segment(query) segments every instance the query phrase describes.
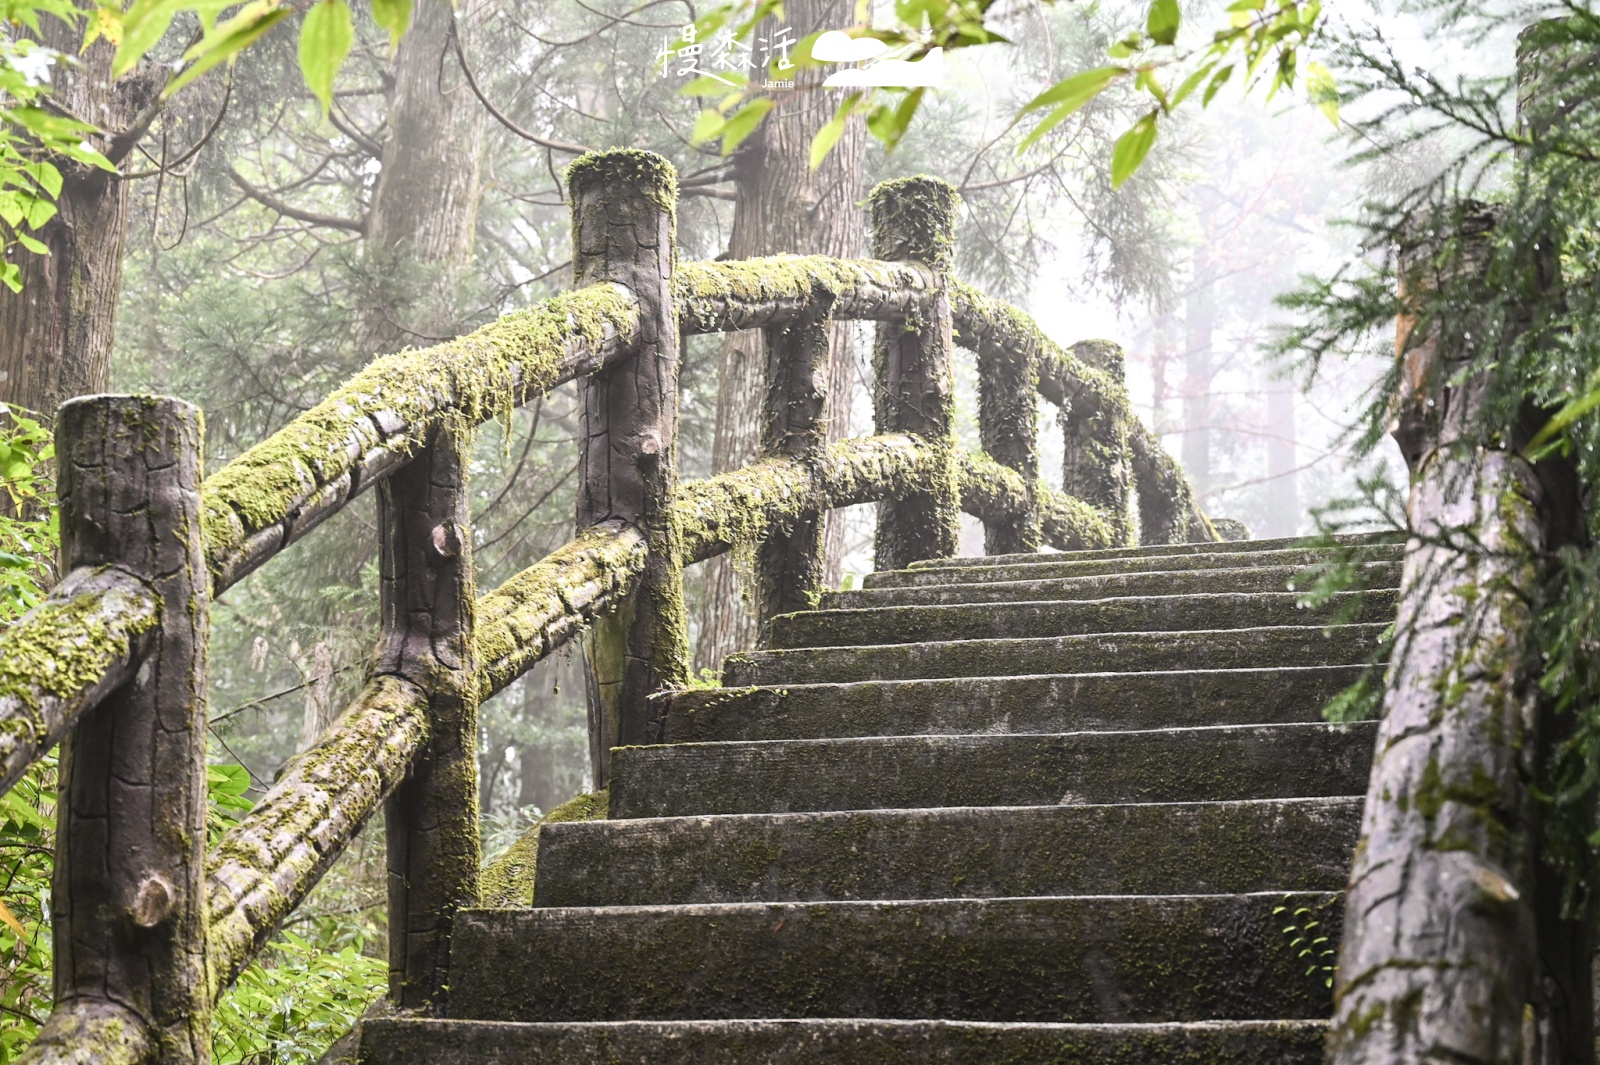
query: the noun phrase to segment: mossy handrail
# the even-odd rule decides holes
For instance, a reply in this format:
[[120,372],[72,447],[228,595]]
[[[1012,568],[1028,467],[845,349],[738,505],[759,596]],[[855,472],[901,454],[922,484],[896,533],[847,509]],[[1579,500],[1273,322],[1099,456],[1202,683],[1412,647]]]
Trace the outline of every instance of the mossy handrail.
[[[186,769],[172,771],[188,820],[203,789],[205,642],[208,602],[370,488],[380,487],[382,636],[367,682],[349,707],[215,846],[151,844],[173,872],[145,875],[138,856],[108,859],[78,821],[99,814],[69,800],[62,807],[63,870],[124,861],[138,889],[57,878],[61,929],[89,911],[150,928],[181,919],[186,970],[139,939],[106,943],[106,964],[148,974],[115,1000],[68,975],[58,1007],[25,1061],[192,1061],[207,1029],[210,1001],[240,972],[380,805],[387,813],[391,868],[391,997],[400,1005],[440,1011],[447,999],[450,914],[477,897],[476,706],[581,632],[588,632],[595,767],[604,780],[610,746],[654,738],[654,693],[687,679],[682,567],[731,549],[752,550],[760,621],[814,604],[821,589],[821,515],[853,503],[879,503],[878,566],[953,555],[960,509],[983,520],[989,553],[1130,544],[1136,491],[1147,540],[1215,539],[1179,470],[1132,414],[1114,345],[1055,346],[1024,313],[950,277],[957,195],[948,184],[924,177],[884,183],[871,196],[876,259],[779,256],[746,262],[678,263],[673,243],[677,178],[660,158],[629,150],[586,155],[571,167],[575,288],[451,342],[380,358],[313,409],[200,482],[198,413],[175,400],[93,396],[65,407],[61,427],[68,537],[67,576],[46,602],[0,635],[0,789],[63,739],[63,795],[86,795],[82,751],[117,749],[102,703],[186,708]],[[485,595],[476,595],[463,472],[470,428],[565,381],[577,381],[583,410],[577,538]],[[763,328],[767,386],[761,459],[746,468],[681,486],[676,483],[676,380],[680,334]],[[839,318],[877,321],[875,435],[827,444],[823,417],[827,324]],[[958,340],[978,356],[982,451],[955,443],[950,358]],[[122,463],[148,471],[120,493],[148,491],[150,512],[172,531],[104,530],[106,485]],[[1038,480],[1036,393],[1061,405],[1067,457],[1064,491]],[[168,541],[193,548],[175,571],[147,561]]]

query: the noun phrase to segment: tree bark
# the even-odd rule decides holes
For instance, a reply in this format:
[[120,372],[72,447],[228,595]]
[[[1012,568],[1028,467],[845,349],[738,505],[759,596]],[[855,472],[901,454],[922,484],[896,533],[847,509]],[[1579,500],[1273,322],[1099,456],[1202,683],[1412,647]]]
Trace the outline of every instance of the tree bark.
[[418,0],[411,25],[396,52],[388,112],[389,130],[370,207],[363,253],[372,275],[370,299],[359,309],[358,334],[363,350],[370,354],[429,342],[458,332],[458,316],[431,296],[451,290],[444,281],[470,264],[480,193],[480,165],[485,133],[486,113],[458,73],[450,37],[455,19],[468,20],[485,7],[485,0],[462,0],[456,12],[446,0]]
[[62,554],[67,568],[116,565],[146,582],[160,602],[160,623],[136,675],[83,717],[62,746],[58,849],[52,892],[55,1004],[50,1020],[23,1060],[39,1065],[87,1060],[118,1061],[142,1041],[149,1047],[149,1060],[165,1065],[209,1060],[211,994],[204,864],[206,797],[206,648],[209,596],[200,532],[201,414],[180,400],[140,396],[95,396],[63,407],[61,442]]
[[[858,205],[863,195],[864,123],[854,117],[830,155],[816,171],[809,166],[810,141],[832,116],[843,94],[819,87],[827,69],[797,70],[793,91],[776,91],[777,105],[735,158],[735,210],[727,257],[734,260],[784,253],[858,257],[864,252],[864,217]],[[765,355],[760,331],[730,333],[723,342],[712,456],[712,473],[738,469],[755,458],[760,435]],[[706,563],[705,584],[698,610],[699,632],[695,652],[695,668],[719,669],[725,655],[753,644],[756,627],[739,591],[729,558],[715,558]],[[830,441],[848,436],[855,353],[849,324],[831,324],[824,416]],[[816,31],[849,27],[857,21],[855,0],[789,0],[783,19],[797,41]],[[824,582],[836,582],[844,545],[842,520],[826,522]],[[757,34],[771,33],[779,24],[769,20]]]
[[[115,175],[68,160],[55,159],[64,179],[56,216],[33,235],[50,249],[49,256],[17,251],[23,289],[16,293],[0,287],[0,401],[28,408],[52,420],[60,403],[75,396],[107,391],[128,215],[127,183]],[[81,55],[78,65],[57,64],[52,99],[72,114],[113,133],[126,128],[153,97],[157,82],[138,73],[113,82],[110,72],[115,48],[102,38]],[[49,16],[42,22],[42,42],[73,57],[79,53],[80,35],[61,21]],[[91,139],[103,152],[108,150],[107,138],[102,135]]]

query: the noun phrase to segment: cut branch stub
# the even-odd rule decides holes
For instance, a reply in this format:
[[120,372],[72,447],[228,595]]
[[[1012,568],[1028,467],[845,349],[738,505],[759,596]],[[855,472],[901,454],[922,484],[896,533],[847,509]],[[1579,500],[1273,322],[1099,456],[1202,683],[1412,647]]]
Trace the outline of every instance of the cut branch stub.
[[126,1045],[95,1045],[94,1060],[149,1060],[176,1064],[209,1060],[211,994],[203,872],[206,800],[206,635],[210,595],[200,530],[202,416],[197,408],[176,399],[136,396],[92,396],[64,404],[58,420],[62,548],[66,568],[113,565],[145,583],[159,602],[159,619],[138,672],[81,718],[62,745],[58,853],[52,897],[56,1010],[25,1061],[81,1060],[85,1047],[67,1042],[97,1031],[96,1042],[109,1041],[120,1013]]
[[[765,329],[766,370],[762,436],[762,457],[794,459],[813,469],[820,463],[826,445],[825,406],[827,401],[832,299],[825,294],[815,298],[799,320]],[[808,511],[790,525],[772,529],[757,547],[757,621],[764,641],[772,617],[814,606],[824,584],[823,523],[821,511]]]
[[378,499],[383,540],[381,592],[382,639],[375,664],[376,675],[401,677],[425,691],[428,699],[429,742],[419,753],[409,774],[385,803],[389,882],[390,995],[399,1007],[443,1009],[448,993],[451,928],[456,910],[477,901],[479,868],[478,783],[476,752],[478,683],[473,638],[474,592],[466,478],[466,434],[445,425],[434,431],[426,449],[383,485]]
[[880,502],[875,554],[877,569],[900,569],[919,559],[950,557],[956,553],[959,529],[959,489],[953,445],[954,400],[951,362],[953,343],[947,275],[953,258],[956,213],[961,199],[953,186],[934,178],[916,177],[880,183],[869,197],[876,255],[879,259],[919,261],[934,270],[938,280],[925,319],[880,325],[875,345],[875,420],[878,433],[913,432],[943,452],[942,468],[926,489]]
[[644,532],[649,548],[638,587],[628,604],[596,623],[589,640],[591,754],[597,787],[608,779],[610,747],[650,742],[656,708],[649,696],[662,688],[680,686],[687,678],[687,625],[683,602],[681,535],[671,519],[669,503],[676,484],[679,335],[672,295],[673,243],[677,181],[672,164],[652,153],[628,149],[587,154],[574,162],[567,173],[572,205],[573,262],[577,284],[613,281],[635,294],[640,310],[638,340],[633,353],[579,383],[582,412],[577,530],[617,519]]
[[[1130,544],[1133,533],[1131,514],[1132,461],[1130,446],[1131,411],[1112,400],[1112,394],[1083,390],[1073,397],[1061,420],[1064,440],[1063,491],[1103,511],[1112,527],[1118,544]],[[1115,395],[1121,398],[1125,356],[1119,346],[1106,341],[1087,341],[1074,345],[1073,354],[1082,362],[1109,375],[1119,387]]]

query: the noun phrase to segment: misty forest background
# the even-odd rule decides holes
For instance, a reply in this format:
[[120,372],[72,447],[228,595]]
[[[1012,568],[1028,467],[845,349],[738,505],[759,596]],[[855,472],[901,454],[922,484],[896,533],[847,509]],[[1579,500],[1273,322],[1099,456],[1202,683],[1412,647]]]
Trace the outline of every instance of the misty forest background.
[[[701,103],[680,93],[690,79],[658,57],[692,15],[686,4],[577,0],[417,2],[413,26],[396,51],[363,6],[328,116],[302,83],[292,34],[270,34],[174,99],[123,166],[130,200],[117,319],[93,326],[109,355],[111,390],[173,393],[205,408],[208,467],[214,469],[310,407],[374,355],[458,335],[569,284],[568,218],[560,172],[581,148],[631,145],[671,158],[683,181],[677,236],[684,256],[738,258],[782,252],[865,255],[863,197],[878,180],[926,172],[955,182],[963,195],[957,274],[1028,309],[1059,342],[1108,336],[1124,345],[1137,412],[1184,465],[1208,514],[1242,520],[1256,538],[1312,533],[1316,508],[1355,492],[1359,477],[1398,485],[1401,463],[1351,465],[1347,427],[1385,367],[1381,358],[1324,363],[1313,381],[1294,377],[1270,352],[1288,314],[1273,302],[1299,278],[1356,257],[1359,234],[1332,224],[1404,174],[1405,160],[1343,166],[1358,147],[1304,101],[1242,99],[1236,89],[1166,120],[1156,151],[1132,179],[1113,191],[1107,165],[1112,143],[1142,106],[1130,87],[1110,90],[1020,155],[1012,115],[1043,86],[1096,64],[1145,7],[1126,3],[1012,4],[989,22],[1015,43],[951,53],[948,79],[891,154],[855,120],[819,170],[807,166],[809,138],[833,114],[835,89],[794,92],[731,157],[689,140]],[[377,624],[375,498],[369,493],[296,550],[219,597],[213,609],[211,722],[222,784],[246,802],[327,725],[359,686]],[[375,823],[292,920],[271,954],[247,974],[218,1017],[218,1061],[309,1061],[383,985],[383,851]],[[479,583],[489,588],[571,538],[578,417],[567,385],[479,432],[472,477]],[[487,856],[589,785],[582,664],[562,652],[483,707],[479,753]],[[755,449],[759,336],[692,337],[682,364],[681,467],[686,480],[746,464]],[[726,654],[751,642],[734,567],[724,558],[689,571],[695,664],[709,683]],[[837,325],[831,432],[848,437],[870,429],[866,335]],[[829,580],[845,587],[871,568],[872,507],[849,510],[829,529]],[[46,959],[40,988],[21,961],[0,974],[0,1028],[20,1033],[48,1011]],[[782,20],[794,37],[855,22],[856,0],[789,0]],[[957,366],[960,431],[976,447],[974,370],[969,355]],[[1449,60],[1421,22],[1400,14],[1389,23],[1399,45]],[[0,308],[1,328],[46,294],[27,288]],[[962,552],[982,553],[981,529],[969,518]],[[1060,448],[1044,447],[1045,478],[1059,478]],[[3,1062],[19,1041],[0,1040]]]

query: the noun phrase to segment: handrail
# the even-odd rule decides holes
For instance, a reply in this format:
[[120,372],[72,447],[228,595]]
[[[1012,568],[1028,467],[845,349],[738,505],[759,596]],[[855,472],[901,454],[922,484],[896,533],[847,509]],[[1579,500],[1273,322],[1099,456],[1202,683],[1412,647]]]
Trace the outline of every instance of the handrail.
[[[370,488],[380,485],[382,637],[368,680],[348,708],[187,875],[205,893],[207,917],[191,950],[214,976],[212,994],[235,978],[384,801],[404,867],[390,876],[392,993],[405,1005],[437,1004],[447,992],[450,914],[477,896],[475,707],[585,630],[599,703],[591,745],[601,779],[611,745],[650,740],[655,692],[685,674],[682,567],[726,551],[751,551],[761,621],[812,604],[821,588],[821,514],[843,506],[878,503],[880,569],[954,553],[960,509],[984,521],[989,552],[1124,545],[1133,537],[1135,491],[1147,538],[1215,538],[1178,467],[1134,417],[1121,378],[1121,350],[1103,343],[1061,349],[1026,314],[951,277],[956,192],[927,177],[884,183],[871,196],[876,259],[779,256],[742,262],[674,263],[675,175],[647,152],[587,155],[570,169],[576,288],[445,344],[379,358],[325,400],[194,487],[195,513],[169,493],[161,513],[195,524],[199,586],[184,617],[194,640],[168,640],[178,618],[137,563],[120,565],[121,540],[70,573],[43,604],[0,635],[0,782],[6,787],[71,729],[90,729],[96,703],[128,688],[152,657],[203,673],[203,658],[182,657],[205,640],[205,604]],[[492,592],[475,597],[463,475],[465,433],[475,424],[574,379],[583,405],[578,535]],[[675,481],[677,337],[755,327],[765,330],[768,384],[761,459],[744,468],[679,487]],[[874,436],[827,443],[822,417],[828,323],[843,319],[878,321]],[[134,1063],[159,1052],[152,1020],[89,996],[60,1006],[27,1062],[64,1062],[85,1053]],[[63,444],[93,451],[91,426],[122,416],[165,448],[181,438],[186,471],[197,470],[197,421],[177,402],[96,396],[63,423]],[[954,440],[950,361],[957,340],[978,356],[982,449],[964,450]],[[1062,406],[1067,475],[1061,490],[1038,480],[1035,391]],[[67,832],[62,845],[77,855],[57,868],[93,868],[93,834]],[[95,535],[94,494],[80,494],[75,528]],[[136,901],[132,911],[163,922],[166,903]],[[209,1021],[198,999],[187,1022],[198,1033]],[[137,1028],[119,1048],[109,1043],[117,1026]]]

